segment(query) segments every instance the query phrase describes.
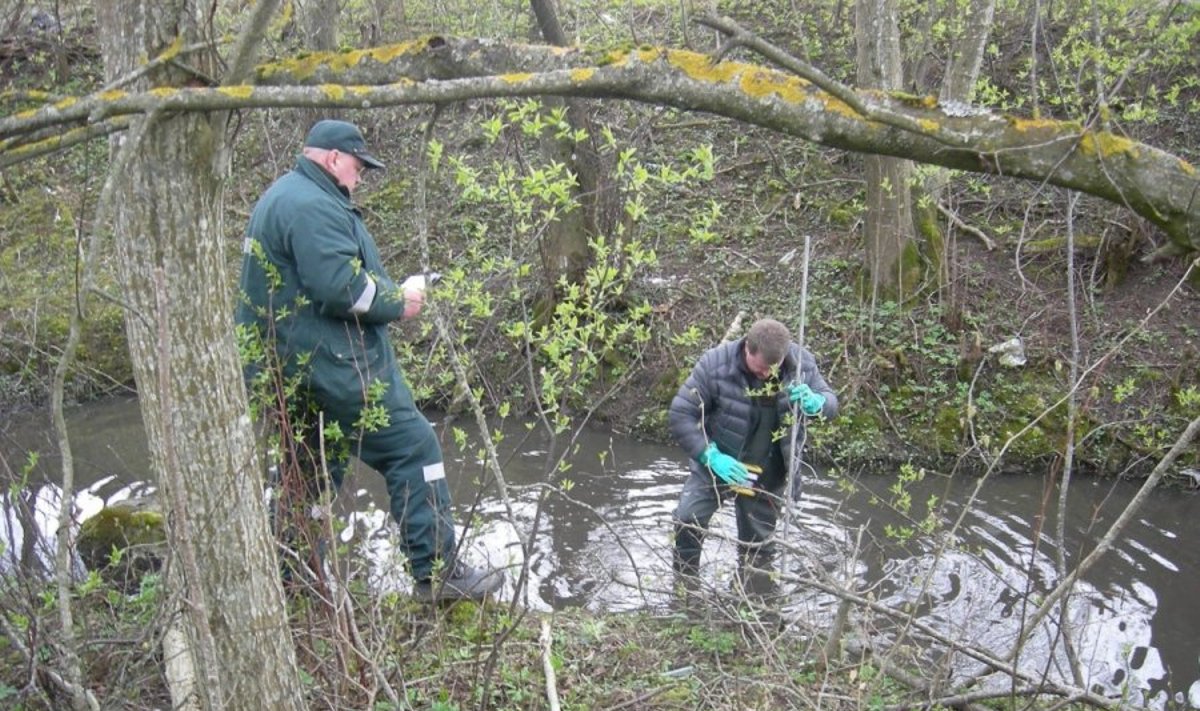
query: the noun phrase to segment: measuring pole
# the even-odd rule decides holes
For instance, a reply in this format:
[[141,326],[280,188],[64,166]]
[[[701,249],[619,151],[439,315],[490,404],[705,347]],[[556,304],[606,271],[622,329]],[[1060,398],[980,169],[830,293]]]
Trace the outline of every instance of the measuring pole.
[[[792,403],[791,410],[793,421],[790,431],[790,451],[784,495],[785,514],[783,520],[782,540],[787,541],[789,522],[791,518],[794,504],[792,493],[796,477],[800,476],[799,466],[802,443],[798,443],[799,433],[802,426],[802,409],[798,403]],[[800,358],[796,366],[796,377],[800,378],[802,374],[803,356],[805,345],[805,332],[808,272],[811,236],[806,234],[803,240],[803,249],[801,283],[801,294],[799,324],[797,335],[797,342],[800,348]],[[779,570],[786,570],[786,557],[787,549],[785,544],[780,553]]]

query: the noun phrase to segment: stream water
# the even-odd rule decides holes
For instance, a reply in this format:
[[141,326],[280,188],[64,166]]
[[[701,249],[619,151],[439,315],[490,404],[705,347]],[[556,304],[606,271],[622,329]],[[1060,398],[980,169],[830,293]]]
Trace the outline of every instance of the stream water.
[[[971,506],[965,506],[978,481],[975,476],[930,474],[910,486],[913,518],[922,519],[931,495],[944,503],[940,516],[944,528],[963,517],[954,535],[914,536],[904,543],[886,532],[913,523],[885,505],[896,473],[882,470],[836,480],[819,472],[806,476],[805,496],[784,525],[785,551],[776,562],[786,575],[780,591],[784,615],[822,624],[836,605],[835,599],[788,580],[823,572],[890,606],[913,605],[927,624],[948,636],[1004,653],[1014,641],[1019,624],[1058,577],[1054,544],[1056,488],[1047,494],[1042,472],[990,477]],[[441,432],[459,519],[476,521],[467,533],[470,557],[478,562],[519,567],[523,560],[521,541],[537,523],[523,603],[538,610],[576,606],[603,612],[668,606],[671,597],[670,516],[687,471],[676,448],[591,429],[570,442],[569,490],[547,486],[559,445],[515,423],[505,426],[502,453],[508,497],[502,497],[481,466],[479,445],[468,424],[434,420]],[[1160,709],[1200,707],[1200,496],[1193,492],[1156,491],[1111,552],[1087,573],[1070,600],[1070,617],[1090,690]],[[69,416],[83,518],[107,503],[151,492],[144,435],[135,401],[115,399],[78,408]],[[348,523],[342,539],[365,552],[376,587],[405,589],[409,583],[397,561],[381,476],[356,468],[343,488],[335,508]],[[1079,478],[1072,484],[1065,523],[1068,566],[1082,559],[1136,493],[1139,484]],[[60,467],[47,422],[32,416],[0,426],[0,472],[18,472],[32,450],[40,453],[31,481],[54,482]],[[725,506],[714,520],[702,567],[707,582],[721,590],[733,585],[736,562],[732,508]],[[1063,655],[1053,647],[1049,630],[1034,635],[1021,667],[1069,678]],[[39,489],[40,519],[51,531],[58,489],[50,482]],[[9,570],[22,533],[11,529],[0,570]],[[456,446],[455,426],[468,431],[467,446]],[[969,663],[957,666],[955,675],[974,672]]]

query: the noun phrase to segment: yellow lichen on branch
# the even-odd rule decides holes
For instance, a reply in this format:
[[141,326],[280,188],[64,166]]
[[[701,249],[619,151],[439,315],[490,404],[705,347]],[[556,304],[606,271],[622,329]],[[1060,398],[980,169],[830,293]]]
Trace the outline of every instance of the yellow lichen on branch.
[[324,95],[333,100],[340,100],[344,98],[346,94],[346,88],[340,85],[334,84],[322,84],[317,87]]
[[102,101],[116,101],[124,98],[128,96],[127,92],[120,90],[108,90],[98,94],[97,98]]
[[181,34],[176,36],[169,46],[162,51],[155,60],[156,63],[166,62],[178,56],[184,47],[184,36]]
[[369,55],[369,51],[359,50],[355,50],[347,52],[315,52],[267,65],[260,66],[258,70],[261,76],[268,77],[276,73],[287,73],[301,80],[309,78],[320,68],[326,67],[335,72],[341,71],[357,65],[363,58]]
[[[695,80],[716,83],[731,83],[746,71],[749,66],[740,63],[730,62],[720,62],[714,63],[708,55],[693,52],[678,50],[672,50],[665,53],[665,57],[669,64],[680,69],[689,77]],[[650,52],[642,51],[640,56],[648,56]]]
[[237,85],[233,86],[227,86],[217,87],[217,91],[225,95],[235,98],[249,98],[253,93],[255,87],[248,85]]
[[500,80],[510,84],[515,84],[529,81],[534,76],[532,73],[525,72],[521,73],[515,73],[503,74],[498,77]]
[[637,52],[637,56],[642,62],[664,59],[691,79],[702,82],[734,86],[750,98],[758,99],[774,97],[791,104],[799,104],[811,98],[817,98],[830,110],[851,118],[860,119],[858,112],[841,100],[822,91],[816,91],[809,80],[752,64],[725,61],[715,62],[706,54],[680,50],[643,49]]
[[601,66],[609,66],[622,67],[628,63],[629,53],[621,50],[616,50],[607,53],[601,58],[598,64]]
[[634,53],[640,61],[647,63],[651,63],[668,55],[669,51],[665,49],[657,47],[649,47],[645,46],[640,48]]
[[1132,158],[1137,158],[1139,154],[1136,143],[1123,137],[1107,132],[1097,132],[1087,131],[1080,138],[1080,150],[1086,155],[1098,155],[1102,157],[1112,157],[1118,155],[1126,155]]
[[259,76],[266,78],[279,74],[289,74],[300,80],[310,78],[318,69],[326,68],[335,73],[357,66],[366,58],[385,65],[401,56],[417,54],[428,48],[432,35],[409,41],[360,50],[344,51],[315,52],[271,63],[261,65],[256,69]]
[[1016,130],[1023,133],[1035,131],[1050,130],[1058,131],[1064,127],[1064,123],[1060,121],[1051,119],[1029,119],[1014,117],[1008,119],[1011,126]]
[[741,74],[740,87],[743,92],[754,98],[760,98],[773,95],[789,103],[798,104],[808,97],[810,84],[805,80],[795,77],[784,75],[778,72],[756,67],[746,67]]
[[377,61],[385,64],[400,56],[419,53],[428,47],[431,36],[428,36],[405,42],[387,45],[367,50],[368,54]]
[[866,119],[859,111],[841,99],[825,91],[813,92],[810,96],[818,101],[824,106],[824,110],[837,114],[845,118],[860,121],[865,121]]
[[592,78],[596,70],[593,68],[572,69],[570,73],[571,80],[577,83],[585,82]]

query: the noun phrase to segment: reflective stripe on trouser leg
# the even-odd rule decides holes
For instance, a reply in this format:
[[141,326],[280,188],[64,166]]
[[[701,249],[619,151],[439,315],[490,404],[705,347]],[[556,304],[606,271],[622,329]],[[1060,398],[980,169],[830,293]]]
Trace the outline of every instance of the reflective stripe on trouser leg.
[[364,434],[360,441],[360,459],[384,476],[389,492],[391,514],[400,527],[402,548],[408,558],[415,578],[422,579],[429,576],[437,559],[452,561],[455,544],[455,532],[450,510],[451,498],[445,475],[442,452],[434,430],[426,418],[418,413],[416,417],[394,421],[380,431]]

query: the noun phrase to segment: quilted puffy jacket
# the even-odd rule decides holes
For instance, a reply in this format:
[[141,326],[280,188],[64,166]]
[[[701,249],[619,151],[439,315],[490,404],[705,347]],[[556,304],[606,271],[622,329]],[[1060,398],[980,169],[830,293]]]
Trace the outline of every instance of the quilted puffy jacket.
[[[669,411],[669,427],[674,438],[688,456],[693,471],[701,471],[701,466],[696,459],[711,441],[715,441],[722,451],[736,458],[741,455],[750,435],[752,403],[749,394],[750,387],[761,387],[758,380],[746,367],[743,355],[744,338],[716,346],[703,354],[672,400]],[[813,354],[793,342],[780,368],[779,379],[781,383],[802,382],[826,398],[822,415],[828,419],[837,415],[838,398],[820,373]],[[786,388],[780,388],[775,397],[780,423],[792,410]],[[784,462],[790,461],[791,438],[783,437],[780,441]],[[797,378],[797,363],[801,364]]]

